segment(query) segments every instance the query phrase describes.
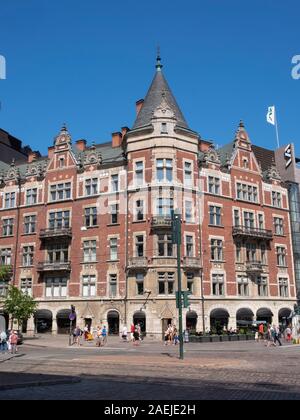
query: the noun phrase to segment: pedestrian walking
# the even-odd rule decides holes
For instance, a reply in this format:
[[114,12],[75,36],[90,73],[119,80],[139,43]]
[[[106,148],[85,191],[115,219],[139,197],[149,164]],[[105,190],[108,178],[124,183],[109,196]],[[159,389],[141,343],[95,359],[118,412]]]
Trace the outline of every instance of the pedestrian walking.
[[2,354],[6,353],[8,349],[7,344],[7,335],[5,331],[2,331],[0,334],[0,350]]
[[17,332],[12,330],[10,335],[9,340],[11,348],[11,354],[15,354],[17,353],[17,349],[18,339]]
[[130,330],[131,338],[130,336],[132,343],[134,340],[134,334],[135,330],[135,326],[132,322],[130,329]]
[[290,327],[288,326],[285,331],[285,338],[288,343],[290,343],[292,338],[292,331]]
[[276,344],[277,341],[279,344],[279,346],[283,346],[282,345],[280,338],[281,335],[280,330],[278,326],[273,326],[274,332],[274,343]]
[[103,346],[107,344],[107,331],[106,326],[103,326],[101,334],[102,336],[102,344]]
[[139,334],[139,332],[137,328],[135,328],[134,334],[134,338],[133,345],[138,346],[139,344],[140,339]]
[[81,346],[82,345],[81,343],[82,331],[78,325],[75,330],[75,344],[76,342],[77,346]]
[[123,341],[127,342],[128,340],[128,331],[126,326],[124,324],[122,331],[122,337]]

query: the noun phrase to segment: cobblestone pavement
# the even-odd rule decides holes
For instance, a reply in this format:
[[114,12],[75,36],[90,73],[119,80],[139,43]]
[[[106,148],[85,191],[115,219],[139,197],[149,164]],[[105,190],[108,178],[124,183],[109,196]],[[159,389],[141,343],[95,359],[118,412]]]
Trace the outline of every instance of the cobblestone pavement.
[[[0,380],[3,384],[3,373],[14,372],[16,385],[20,384],[29,373],[32,379],[36,374],[41,386],[29,387],[0,391],[0,399],[87,399],[142,400],[213,399],[290,399],[300,400],[300,346],[292,346],[267,348],[261,343],[252,342],[201,344],[191,343],[185,346],[185,357],[183,361],[178,359],[178,348],[173,346],[164,346],[160,343],[144,341],[138,348],[129,343],[121,343],[116,340],[109,343],[106,348],[97,349],[93,346],[79,348],[63,346],[50,346],[38,347],[42,341],[29,346],[24,345],[21,351],[27,355],[0,364]],[[58,381],[56,386],[43,386],[40,375],[51,375]],[[78,383],[58,384],[61,376],[67,376],[81,381]]]

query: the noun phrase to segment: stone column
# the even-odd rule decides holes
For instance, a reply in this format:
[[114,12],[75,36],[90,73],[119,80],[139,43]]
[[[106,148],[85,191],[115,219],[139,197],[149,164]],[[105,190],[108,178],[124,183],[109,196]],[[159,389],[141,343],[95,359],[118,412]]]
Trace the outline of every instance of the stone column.
[[232,328],[234,331],[237,327],[236,322],[236,316],[231,316],[229,317],[228,330]]
[[34,316],[32,316],[28,319],[27,324],[27,335],[30,336],[34,336],[35,334],[35,327]]
[[56,316],[53,316],[52,323],[52,335],[57,335],[57,321]]

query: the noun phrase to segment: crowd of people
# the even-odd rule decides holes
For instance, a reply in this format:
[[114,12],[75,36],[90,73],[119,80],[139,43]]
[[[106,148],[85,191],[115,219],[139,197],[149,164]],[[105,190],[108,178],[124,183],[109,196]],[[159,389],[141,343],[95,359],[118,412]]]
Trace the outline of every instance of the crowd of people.
[[3,354],[7,353],[16,354],[18,350],[17,348],[18,342],[18,336],[17,331],[12,330],[8,332],[4,331],[3,330],[0,334],[0,352]]
[[277,345],[282,346],[282,338],[284,338],[287,343],[291,343],[292,339],[292,331],[290,327],[289,325],[283,332],[282,332],[279,327],[279,326],[269,324],[265,327],[263,324],[259,324],[258,330],[255,334],[255,340],[256,342],[263,341],[267,347],[273,346],[276,347]]

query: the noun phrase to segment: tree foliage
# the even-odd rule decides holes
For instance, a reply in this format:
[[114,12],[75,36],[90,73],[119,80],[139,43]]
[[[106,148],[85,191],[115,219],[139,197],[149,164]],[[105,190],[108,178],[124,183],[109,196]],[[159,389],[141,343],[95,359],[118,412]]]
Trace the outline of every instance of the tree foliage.
[[25,321],[26,321],[33,315],[37,308],[38,304],[32,297],[24,293],[15,286],[10,286],[6,297],[3,306],[3,310],[10,315],[13,321],[17,321],[19,326]]
[[8,279],[10,278],[12,271],[12,267],[9,265],[0,265],[0,281],[10,280]]

